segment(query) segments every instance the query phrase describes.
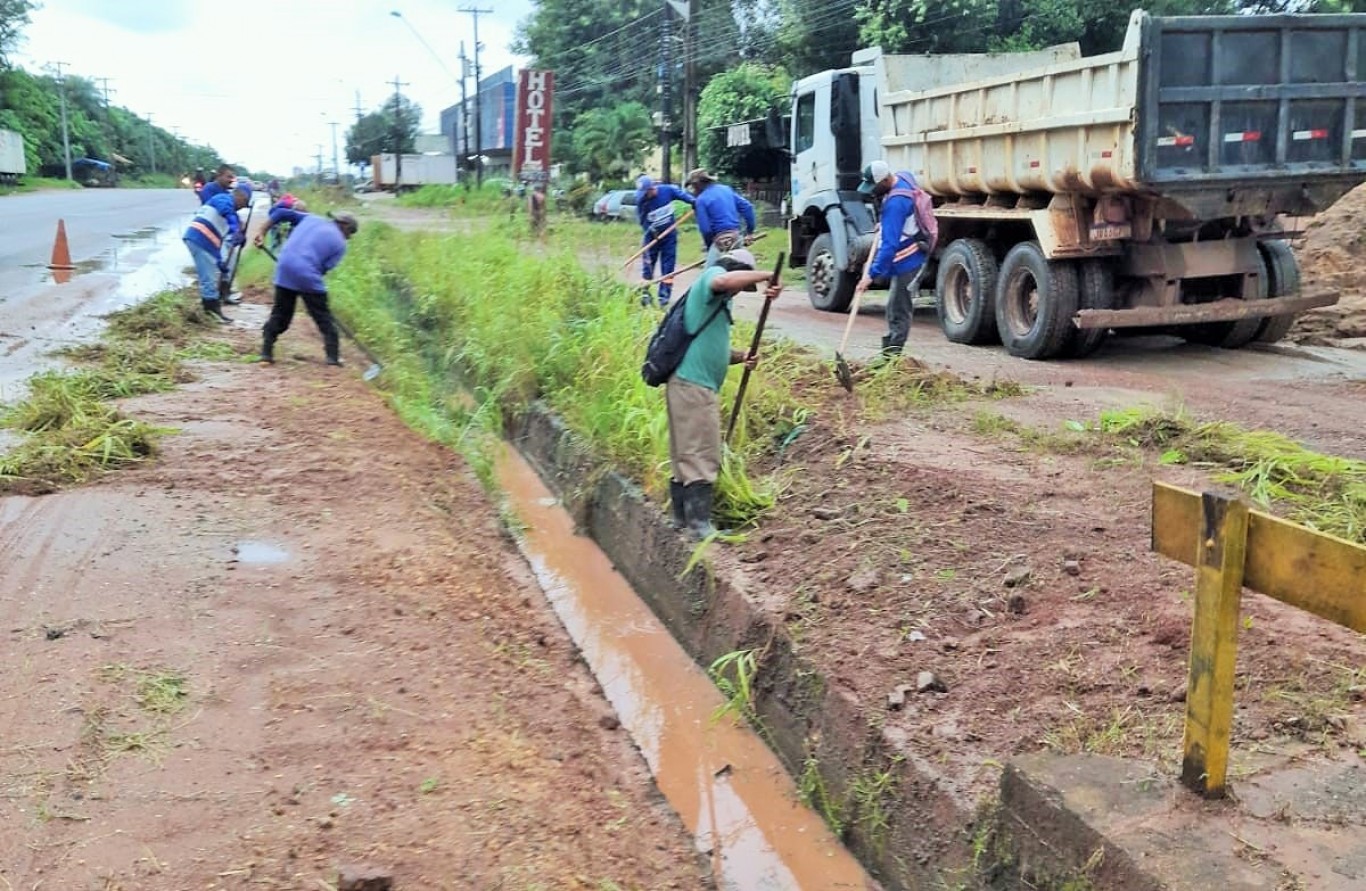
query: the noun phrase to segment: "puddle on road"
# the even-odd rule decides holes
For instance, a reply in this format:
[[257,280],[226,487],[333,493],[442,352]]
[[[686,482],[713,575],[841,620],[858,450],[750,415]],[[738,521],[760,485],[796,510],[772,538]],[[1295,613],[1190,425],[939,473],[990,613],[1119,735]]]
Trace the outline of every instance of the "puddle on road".
[[572,521],[531,468],[510,445],[503,444],[497,464],[498,480],[514,513],[527,525],[518,542],[548,599],[579,648],[623,724],[641,750],[662,792],[693,834],[699,851],[709,852],[720,887],[732,891],[787,891],[791,889],[861,889],[875,887],[859,864],[812,811],[799,803],[794,785],[773,753],[749,729],[726,718],[712,720],[722,696],[590,539],[575,534]]
[[253,565],[267,565],[287,562],[291,557],[288,551],[268,542],[253,540],[244,540],[236,543],[233,548],[233,552],[237,561],[242,564]]

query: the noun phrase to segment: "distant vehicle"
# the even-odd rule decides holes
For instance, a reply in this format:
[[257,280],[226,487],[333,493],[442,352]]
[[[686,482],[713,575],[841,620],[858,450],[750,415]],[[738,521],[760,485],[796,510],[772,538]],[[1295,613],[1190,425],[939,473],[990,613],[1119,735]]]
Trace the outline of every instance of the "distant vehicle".
[[26,161],[23,137],[18,133],[10,130],[0,129],[0,183],[14,183],[26,173]]
[[459,179],[456,159],[450,155],[403,154],[401,166],[401,181],[394,154],[376,154],[371,158],[372,178],[377,188],[387,191],[412,190],[425,185],[448,185],[457,183]]
[[605,194],[594,203],[591,213],[591,219],[601,222],[606,222],[612,220],[634,220],[636,195],[635,190],[612,190]]

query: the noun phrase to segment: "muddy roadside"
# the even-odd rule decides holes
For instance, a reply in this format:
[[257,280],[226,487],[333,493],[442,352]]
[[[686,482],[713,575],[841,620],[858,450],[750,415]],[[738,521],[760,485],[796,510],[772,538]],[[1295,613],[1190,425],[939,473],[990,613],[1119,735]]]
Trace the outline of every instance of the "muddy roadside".
[[[498,512],[460,459],[406,429],[353,371],[324,368],[319,345],[304,331],[273,369],[235,363],[196,363],[198,383],[126,404],[139,417],[181,431],[165,439],[157,460],[90,486],[36,498],[0,498],[0,606],[7,642],[0,664],[0,877],[7,887],[131,889],[331,887],[343,865],[368,865],[393,874],[397,887],[699,888],[711,883],[677,817],[660,800],[646,769],[499,525]],[[230,335],[242,353],[254,347],[255,330],[244,325]]]

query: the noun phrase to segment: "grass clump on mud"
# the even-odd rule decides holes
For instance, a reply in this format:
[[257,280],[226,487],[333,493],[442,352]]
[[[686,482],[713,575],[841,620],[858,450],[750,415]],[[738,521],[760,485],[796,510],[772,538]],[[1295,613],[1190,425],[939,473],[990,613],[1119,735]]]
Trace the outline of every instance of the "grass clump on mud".
[[[669,472],[667,421],[662,392],[643,383],[639,371],[646,343],[659,320],[659,311],[640,308],[637,292],[624,283],[584,271],[575,248],[593,226],[568,221],[542,252],[516,236],[511,226],[492,225],[477,238],[404,233],[381,226],[367,227],[352,243],[352,257],[334,273],[336,302],[362,340],[384,357],[394,404],[407,420],[440,440],[465,443],[471,420],[499,430],[505,411],[519,412],[538,399],[549,406],[604,459],[656,492],[666,489]],[[843,398],[829,366],[790,342],[767,340],[748,388],[743,416],[725,460],[718,486],[718,517],[730,526],[744,526],[773,505],[780,482],[776,476],[757,480],[745,469],[803,432],[828,399]],[[884,386],[863,396],[865,408],[908,404],[947,392],[947,384],[922,389],[910,384],[926,374],[913,363],[902,363],[879,373]],[[719,400],[728,413],[741,374],[730,374]],[[747,345],[754,327],[738,322],[732,342]]]
[[111,315],[106,342],[72,347],[61,353],[82,366],[73,370],[41,372],[28,380],[29,395],[22,401],[0,410],[0,426],[23,434],[18,446],[0,455],[0,492],[43,493],[68,484],[87,481],[104,471],[140,461],[155,454],[157,439],[165,431],[126,416],[108,401],[167,390],[191,378],[182,360],[197,349],[189,345],[195,333],[213,324],[179,292],[164,292],[137,306]]
[[1289,519],[1360,544],[1366,544],[1366,462],[1317,453],[1278,433],[1261,430],[1248,430],[1227,422],[1198,422],[1182,411],[1163,411],[1151,408],[1137,408],[1103,413],[1098,429],[1133,446],[1160,451],[1159,463],[1211,467],[1217,481],[1234,485],[1263,507],[1283,507]]

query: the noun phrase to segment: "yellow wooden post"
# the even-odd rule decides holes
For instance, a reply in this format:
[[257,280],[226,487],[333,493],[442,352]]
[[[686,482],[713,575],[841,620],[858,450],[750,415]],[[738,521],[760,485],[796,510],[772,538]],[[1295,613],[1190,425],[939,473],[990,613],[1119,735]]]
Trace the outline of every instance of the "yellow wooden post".
[[1192,633],[1182,773],[1182,783],[1209,798],[1224,797],[1232,718],[1237,639],[1247,540],[1248,508],[1243,501],[1223,495],[1204,493],[1201,497],[1203,520],[1196,562],[1195,616]]

